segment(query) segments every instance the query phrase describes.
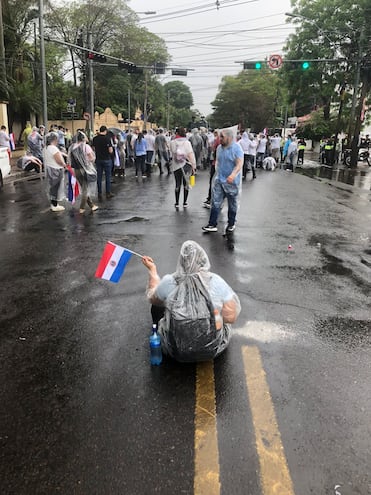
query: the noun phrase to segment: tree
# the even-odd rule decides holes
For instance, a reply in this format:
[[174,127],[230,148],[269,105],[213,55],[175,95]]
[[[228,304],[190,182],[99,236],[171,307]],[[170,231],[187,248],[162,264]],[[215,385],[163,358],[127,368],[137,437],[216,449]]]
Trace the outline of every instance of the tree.
[[234,125],[238,123],[243,127],[249,127],[257,131],[259,131],[266,127],[275,127],[277,124],[276,115],[278,88],[278,77],[275,73],[266,69],[259,71],[243,71],[236,76],[225,76],[222,80],[218,93],[212,104],[214,111],[210,118],[214,127],[224,127]]
[[[119,68],[114,58],[110,60],[109,56],[128,61],[140,66],[152,66],[156,63],[161,62],[166,63],[169,58],[164,40],[138,25],[138,17],[128,6],[126,0],[114,0],[108,4],[103,0],[96,0],[93,4],[88,0],[81,2],[73,2],[66,10],[66,4],[61,7],[52,7],[48,20],[48,30],[52,33],[65,41],[87,48],[89,35],[91,33],[93,50],[102,52],[108,56],[108,65],[94,64],[95,100],[96,106],[104,107],[109,106],[113,109],[126,113],[127,109],[127,95],[130,88],[133,104],[143,109],[145,79],[143,75],[130,74]],[[70,58],[73,66],[74,82],[78,85],[78,74],[81,74],[82,91],[85,96],[83,106],[88,107],[87,87],[87,75],[86,52],[75,48],[70,48]],[[151,87],[156,85],[156,78],[147,75],[147,86],[150,93]]]
[[307,71],[283,72],[284,78],[288,88],[290,101],[302,101],[308,105],[309,87],[313,98],[322,104],[325,118],[330,119],[330,107],[333,102],[339,103],[339,111],[343,107],[340,103],[336,90],[338,86],[343,86],[352,96],[343,101],[346,114],[347,108],[350,116],[349,125],[349,132],[353,137],[353,164],[357,163],[357,146],[361,123],[361,114],[364,100],[370,94],[371,78],[369,67],[371,58],[371,25],[369,21],[371,13],[369,0],[360,0],[356,3],[350,0],[319,0],[315,2],[308,0],[293,0],[293,15],[297,17],[294,22],[298,24],[297,32],[291,36],[286,47],[286,59],[299,58],[316,58],[335,59],[330,63],[313,63],[311,68]]

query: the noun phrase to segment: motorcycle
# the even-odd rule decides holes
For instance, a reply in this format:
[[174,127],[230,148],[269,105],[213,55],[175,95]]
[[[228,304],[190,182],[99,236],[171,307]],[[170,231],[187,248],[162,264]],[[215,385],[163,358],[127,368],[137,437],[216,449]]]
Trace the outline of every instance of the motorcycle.
[[[369,166],[371,166],[370,159],[370,154],[369,150],[364,148],[363,150],[361,147],[358,151],[358,161],[362,162],[366,162]],[[343,163],[348,167],[352,166],[351,165],[351,156],[352,150],[350,149],[345,149],[343,155]]]

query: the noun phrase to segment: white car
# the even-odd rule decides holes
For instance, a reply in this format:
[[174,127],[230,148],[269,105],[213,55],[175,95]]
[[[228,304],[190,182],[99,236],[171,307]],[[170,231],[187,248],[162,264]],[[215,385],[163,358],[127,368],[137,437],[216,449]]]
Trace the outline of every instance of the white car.
[[9,150],[5,147],[0,147],[0,187],[4,186],[3,185],[3,178],[10,174],[11,169],[10,165],[10,161],[8,151]]

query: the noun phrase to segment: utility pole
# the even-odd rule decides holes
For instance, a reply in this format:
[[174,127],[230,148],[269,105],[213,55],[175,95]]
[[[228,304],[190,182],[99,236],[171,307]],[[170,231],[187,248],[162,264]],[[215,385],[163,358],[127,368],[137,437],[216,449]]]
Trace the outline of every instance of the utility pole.
[[131,129],[131,95],[130,88],[128,88],[128,129],[129,133]]
[[143,126],[143,130],[147,130],[147,122],[148,118],[147,113],[148,92],[148,72],[146,69],[145,74],[145,86],[144,105],[144,113],[143,111],[144,116],[143,120],[144,122]]
[[3,25],[2,8],[2,4],[1,0],[0,1],[0,86],[1,84],[0,91],[0,100],[8,100],[8,89],[6,73],[5,54],[4,34]]
[[167,130],[169,130],[170,120],[170,90],[168,90],[167,93]]
[[44,18],[43,20],[44,13],[44,9],[43,0],[39,0],[39,23],[40,45],[40,52],[41,70],[42,92],[42,106],[43,110],[42,113],[43,119],[43,123],[48,130],[48,123],[47,100],[47,86],[46,75],[45,52],[44,29]]

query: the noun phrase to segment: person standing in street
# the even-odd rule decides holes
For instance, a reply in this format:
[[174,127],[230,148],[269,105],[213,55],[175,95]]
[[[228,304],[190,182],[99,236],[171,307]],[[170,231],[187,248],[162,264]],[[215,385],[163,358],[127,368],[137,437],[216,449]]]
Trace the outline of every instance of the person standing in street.
[[212,203],[208,225],[201,228],[206,232],[217,232],[217,221],[224,198],[227,198],[228,204],[228,224],[226,230],[228,232],[234,232],[238,205],[238,198],[241,187],[241,170],[243,166],[243,158],[244,154],[240,145],[234,141],[233,129],[228,128],[220,131],[220,139],[221,143],[217,150],[216,161],[216,169],[212,197]]
[[299,163],[303,165],[304,163],[304,154],[306,147],[306,143],[304,139],[305,138],[300,138],[297,144],[298,144],[298,158],[297,162],[299,165]]
[[281,142],[281,138],[278,133],[276,133],[272,136],[270,140],[271,142],[271,155],[277,163],[280,161],[281,154],[280,149]]
[[146,171],[146,161],[147,147],[146,141],[143,134],[139,133],[134,143],[134,147],[135,167],[136,171],[135,173],[135,177],[138,177],[138,173],[142,173],[142,178],[147,178]]
[[204,207],[210,209],[211,207],[211,202],[212,188],[213,178],[215,173],[216,151],[220,143],[219,131],[215,129],[214,133],[214,137],[212,146],[212,150],[210,158],[211,159],[210,168],[209,185],[208,194],[206,199],[203,204]]
[[159,162],[160,174],[161,176],[163,173],[163,166],[166,165],[168,171],[168,175],[170,174],[169,155],[169,148],[168,143],[164,134],[164,131],[161,127],[158,134],[155,139],[155,150],[158,154],[159,158]]
[[148,132],[148,134],[146,130],[143,131],[144,138],[146,142],[146,173],[147,177],[151,175],[152,171],[152,167],[154,152],[155,138],[152,131],[151,128]]
[[2,125],[0,131],[0,146],[10,149],[10,138],[7,132],[6,131],[6,126]]
[[39,130],[37,127],[33,127],[32,130],[27,139],[28,143],[28,152],[30,153],[35,157],[42,161],[43,161],[43,143],[44,141],[42,136],[40,135]]
[[103,125],[99,130],[99,134],[94,137],[93,142],[93,147],[95,151],[96,157],[97,177],[98,195],[98,199],[102,201],[102,185],[103,171],[105,175],[106,194],[106,198],[109,199],[115,195],[111,191],[111,171],[112,165],[111,156],[113,152],[111,141],[107,135],[107,127]]
[[247,132],[243,130],[241,138],[238,142],[242,149],[244,154],[243,168],[242,171],[242,179],[245,181],[248,168],[249,160],[249,150],[250,140]]
[[45,173],[48,186],[48,193],[51,204],[51,211],[56,212],[64,211],[65,207],[57,203],[61,201],[65,198],[64,187],[64,173],[66,166],[64,159],[61,152],[58,147],[58,133],[52,132],[46,135],[46,145],[44,149],[44,157]]
[[87,144],[87,137],[83,131],[77,131],[76,142],[72,143],[68,151],[68,161],[74,170],[76,178],[80,186],[80,193],[81,197],[80,204],[80,213],[83,214],[87,203],[93,213],[99,207],[93,203],[92,196],[95,194],[97,181],[97,174],[93,163],[95,159],[95,155],[89,144]]
[[183,185],[183,207],[185,208],[189,207],[187,202],[189,191],[189,176],[196,171],[196,163],[194,153],[191,144],[186,137],[186,132],[184,128],[180,127],[175,138],[170,142],[170,148],[172,155],[172,168],[175,180],[175,208],[179,208],[179,200],[182,183]]
[[262,164],[265,157],[267,145],[268,140],[267,139],[264,133],[261,133],[258,142],[256,160],[256,166],[258,167],[262,167]]
[[287,152],[288,161],[288,165],[286,166],[286,170],[294,172],[295,161],[297,156],[297,138],[293,137],[289,145]]

